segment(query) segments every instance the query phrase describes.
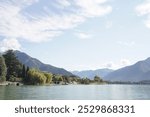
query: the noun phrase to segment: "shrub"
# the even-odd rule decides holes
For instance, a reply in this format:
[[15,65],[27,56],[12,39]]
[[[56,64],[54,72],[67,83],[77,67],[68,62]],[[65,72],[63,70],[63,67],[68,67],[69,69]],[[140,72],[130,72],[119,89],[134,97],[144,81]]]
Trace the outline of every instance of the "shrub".
[[46,83],[51,83],[52,81],[53,74],[49,73],[44,73],[44,74],[46,78]]
[[45,74],[35,69],[30,69],[27,74],[28,76],[28,84],[36,85],[39,84],[45,84],[46,82],[47,77],[44,75]]

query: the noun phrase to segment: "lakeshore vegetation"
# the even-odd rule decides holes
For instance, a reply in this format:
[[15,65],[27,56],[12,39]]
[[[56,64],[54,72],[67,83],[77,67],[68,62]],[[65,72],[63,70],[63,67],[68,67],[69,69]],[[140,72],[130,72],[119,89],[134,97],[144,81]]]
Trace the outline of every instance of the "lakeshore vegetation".
[[54,84],[89,84],[93,83],[100,84],[104,83],[104,82],[99,76],[95,76],[93,80],[92,80],[88,78],[81,78],[77,76],[73,75],[69,76],[66,75],[54,74],[44,71],[40,71],[39,69],[35,68],[30,68],[19,62],[19,61],[15,55],[14,51],[13,50],[9,50],[0,55],[0,81],[1,83],[6,81],[15,82],[19,82],[28,85],[37,85]]

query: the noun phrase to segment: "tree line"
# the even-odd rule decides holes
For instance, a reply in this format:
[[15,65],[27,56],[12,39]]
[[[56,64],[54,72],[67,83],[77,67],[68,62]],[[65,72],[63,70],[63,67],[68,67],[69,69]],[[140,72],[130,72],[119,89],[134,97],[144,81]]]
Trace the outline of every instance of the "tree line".
[[79,77],[74,75],[70,76],[55,74],[50,73],[42,71],[41,71],[38,69],[32,68],[28,68],[30,67],[26,66],[19,61],[16,56],[13,50],[9,50],[0,55],[0,82],[10,81],[13,82],[21,82],[25,84],[32,85],[50,84],[52,83],[57,84],[64,83],[62,84],[73,83],[83,84],[98,83],[102,83],[103,81],[99,76],[95,76],[93,80],[91,80],[87,78],[79,78]]

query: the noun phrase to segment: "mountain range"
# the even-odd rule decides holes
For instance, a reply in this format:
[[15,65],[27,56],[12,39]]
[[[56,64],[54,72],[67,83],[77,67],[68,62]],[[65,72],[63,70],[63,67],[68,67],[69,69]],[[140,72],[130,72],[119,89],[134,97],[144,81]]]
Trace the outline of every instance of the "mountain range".
[[15,50],[15,54],[19,61],[26,66],[29,66],[31,68],[36,68],[42,71],[45,71],[50,72],[54,74],[58,74],[70,76],[73,75],[72,73],[62,68],[60,68],[47,64],[42,63],[42,62],[35,58],[33,58],[25,53],[24,52],[16,51]]
[[149,81],[150,79],[150,58],[145,59],[147,60],[140,61],[130,66],[129,66],[116,70],[113,72],[104,77],[105,80],[110,81],[114,81],[129,82],[127,81],[132,82],[147,81]]
[[86,77],[91,79],[95,78],[93,77],[96,76],[96,75],[102,77],[102,78],[109,74],[110,73],[114,71],[115,70],[109,69],[105,68],[107,69],[103,69],[91,70],[77,71],[72,71],[72,73],[82,78],[86,78]]
[[148,81],[150,81],[150,58],[148,58],[145,60],[139,61],[136,63],[132,65],[121,68],[117,70],[107,69],[88,70],[82,71],[74,71],[70,72],[62,68],[60,68],[47,64],[42,63],[42,62],[35,58],[33,58],[25,53],[19,51],[15,51],[15,54],[20,62],[31,68],[36,68],[42,71],[45,71],[50,72],[54,74],[58,74],[70,76],[72,75],[76,75],[82,78],[85,77],[92,79],[93,79],[94,76],[97,75],[103,78],[103,80],[110,81],[130,82]]

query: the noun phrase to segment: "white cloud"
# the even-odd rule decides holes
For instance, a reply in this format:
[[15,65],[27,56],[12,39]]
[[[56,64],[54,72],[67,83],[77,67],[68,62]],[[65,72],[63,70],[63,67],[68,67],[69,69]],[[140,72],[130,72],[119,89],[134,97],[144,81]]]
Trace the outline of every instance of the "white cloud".
[[67,7],[71,5],[72,4],[68,1],[70,0],[57,0],[59,4],[63,6],[63,7]]
[[127,59],[121,59],[120,62],[121,67],[122,66],[126,66],[131,64],[129,60]]
[[150,28],[150,0],[145,0],[145,2],[137,6],[135,9],[138,15],[138,16],[142,16],[146,15],[148,17],[144,22],[146,26],[146,27]]
[[81,14],[82,15],[86,17],[90,17],[101,16],[111,12],[112,10],[113,9],[109,6],[105,5],[102,5],[108,0],[76,0],[77,7],[78,5],[81,10],[80,12]]
[[141,4],[136,7],[136,12],[137,10],[138,15],[146,15],[150,13],[150,2],[146,2],[142,4]]
[[84,32],[79,32],[75,33],[76,36],[81,39],[88,39],[92,37],[92,35]]
[[103,66],[107,68],[113,69],[116,68],[115,64],[113,62],[109,62],[103,65]]
[[18,40],[14,39],[5,39],[1,42],[0,43],[0,52],[3,52],[10,49],[16,50],[20,50],[21,49],[21,45],[19,44]]
[[146,19],[144,23],[148,29],[149,27],[150,29],[150,15],[149,15],[147,21]]
[[122,59],[118,62],[112,62],[112,61],[105,64],[103,66],[107,68],[114,69],[118,69],[132,64],[131,63],[128,59]]
[[[8,40],[12,38],[18,40],[23,39],[32,42],[41,42],[50,40],[57,36],[61,35],[65,30],[73,28],[77,26],[87,20],[87,18],[94,17],[98,17],[107,14],[111,12],[111,7],[103,4],[107,2],[107,0],[62,0],[57,0],[61,6],[65,7],[70,6],[65,10],[64,10],[57,8],[53,9],[49,7],[45,7],[50,13],[44,11],[40,11],[39,15],[35,14],[31,12],[27,12],[26,10],[35,3],[40,5],[40,2],[42,2],[42,0],[3,0],[1,1],[0,2],[0,35]],[[60,12],[61,10],[61,13],[56,14],[56,10]],[[82,34],[83,35],[81,35],[84,39],[86,36]]]

